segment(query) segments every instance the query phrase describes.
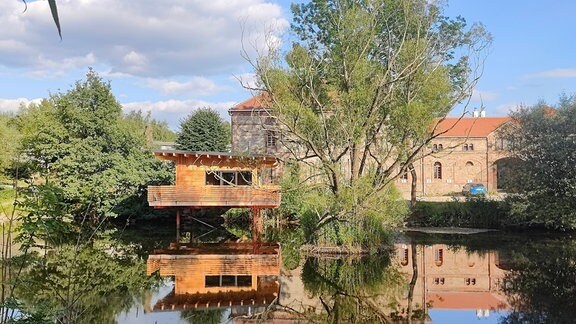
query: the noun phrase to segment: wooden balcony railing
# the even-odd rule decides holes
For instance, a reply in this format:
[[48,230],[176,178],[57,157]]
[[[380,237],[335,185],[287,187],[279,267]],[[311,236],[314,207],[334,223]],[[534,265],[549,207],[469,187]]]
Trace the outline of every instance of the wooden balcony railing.
[[210,186],[191,188],[172,186],[148,186],[148,201],[150,206],[155,207],[242,207],[253,207],[274,208],[279,206],[280,202],[280,190],[278,186],[265,186],[261,187],[245,186]]

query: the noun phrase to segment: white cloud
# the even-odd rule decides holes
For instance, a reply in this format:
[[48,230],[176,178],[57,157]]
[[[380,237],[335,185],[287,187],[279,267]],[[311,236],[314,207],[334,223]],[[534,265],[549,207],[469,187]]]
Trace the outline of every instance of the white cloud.
[[230,78],[231,81],[233,81],[237,82],[242,86],[249,89],[253,89],[257,88],[257,81],[258,83],[257,77],[255,73],[243,73],[245,74],[236,75]]
[[527,75],[524,77],[528,79],[537,78],[576,78],[576,68],[561,68],[557,69],[553,69],[540,72],[532,74]]
[[97,64],[115,74],[160,78],[175,76],[196,75],[208,76],[230,71],[246,63],[241,54],[243,42],[250,55],[263,48],[264,43],[271,40],[278,42],[278,35],[289,26],[280,6],[263,0],[222,0],[200,1],[178,0],[150,0],[128,1],[107,0],[95,1],[85,0],[79,1],[63,0],[57,2],[62,26],[63,41],[59,39],[46,1],[28,1],[28,10],[23,14],[23,4],[18,1],[0,1],[0,25],[11,27],[0,29],[1,67],[33,69],[35,75],[45,76],[61,74],[72,68],[85,68],[89,65]]
[[222,118],[229,121],[228,109],[234,106],[237,102],[211,102],[199,100],[167,100],[165,101],[149,102],[151,101],[124,103],[123,106],[124,111],[136,111],[140,110],[144,112],[150,112],[152,117],[158,120],[166,121],[172,129],[176,129],[178,126],[180,121],[195,110],[199,108],[208,107],[212,108],[218,111]]
[[474,101],[484,102],[485,101],[492,101],[497,99],[498,98],[498,94],[494,92],[477,90],[473,90],[473,91],[471,99]]
[[174,95],[185,94],[197,96],[204,96],[216,93],[219,90],[223,88],[218,86],[212,81],[203,77],[193,77],[188,81],[182,82],[164,79],[152,79],[150,78],[146,80],[146,85],[151,88],[155,89],[167,95]]
[[22,105],[26,106],[31,103],[40,103],[42,99],[38,98],[39,99],[33,99],[31,100],[26,98],[6,99],[1,99],[0,97],[0,112],[17,112],[20,106]]
[[515,110],[523,104],[519,103],[508,103],[506,104],[501,104],[495,107],[495,110],[496,114],[505,116],[511,114],[509,113]]

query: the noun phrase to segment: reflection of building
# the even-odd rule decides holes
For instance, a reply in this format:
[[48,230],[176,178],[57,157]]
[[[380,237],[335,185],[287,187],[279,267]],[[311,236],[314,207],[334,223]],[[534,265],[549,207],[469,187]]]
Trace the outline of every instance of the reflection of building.
[[[492,311],[509,309],[510,306],[501,290],[501,284],[506,271],[498,267],[498,253],[494,251],[488,251],[484,253],[469,252],[464,248],[454,248],[443,244],[425,245],[416,245],[413,250],[409,244],[396,244],[396,258],[402,272],[406,273],[407,283],[413,277],[413,251],[416,251],[416,259],[417,279],[413,293],[413,306],[418,304],[420,308],[449,309],[480,311],[484,317]],[[400,302],[400,313],[405,312],[408,307],[408,300],[404,298]]]
[[278,295],[279,289],[280,261],[279,246],[275,244],[231,243],[227,244],[208,244],[196,245],[187,247],[175,244],[169,249],[156,251],[148,257],[147,266],[148,275],[158,270],[161,277],[174,277],[174,288],[172,292],[156,303],[153,307],[154,311],[168,310],[199,309],[232,307],[232,313],[242,313],[244,308],[251,307],[265,306],[274,302]]
[[[479,113],[475,112],[473,117],[461,118],[446,118],[439,123],[435,131],[438,136],[423,151],[426,156],[415,161],[414,166],[417,176],[417,195],[440,195],[461,191],[464,184],[471,182],[481,182],[492,192],[502,189],[507,166],[506,153],[507,143],[498,136],[498,130],[512,119],[505,117],[484,117],[483,112]],[[272,154],[281,158],[286,155],[286,151],[280,144],[281,135],[276,128],[276,121],[267,108],[266,97],[262,95],[257,95],[233,107],[229,111],[231,116],[232,150],[236,152],[242,152],[262,154]],[[404,194],[409,195],[411,188],[411,176],[409,172],[396,181],[396,185]]]

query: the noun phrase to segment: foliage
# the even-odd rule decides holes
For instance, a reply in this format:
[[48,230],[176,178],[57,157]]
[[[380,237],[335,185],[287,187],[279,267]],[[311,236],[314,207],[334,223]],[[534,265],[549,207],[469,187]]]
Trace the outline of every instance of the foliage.
[[119,214],[114,208],[121,202],[137,194],[142,195],[146,184],[168,182],[172,176],[167,167],[155,159],[146,148],[144,131],[135,128],[122,118],[122,109],[112,93],[110,84],[102,80],[93,70],[89,70],[84,81],[78,81],[73,88],[65,93],[58,93],[43,101],[38,106],[33,104],[22,109],[18,115],[19,127],[23,137],[23,150],[36,167],[43,179],[62,189],[65,201],[71,206],[70,213],[77,217],[88,215],[92,220]]
[[559,240],[546,244],[531,242],[526,242],[522,247],[518,247],[511,256],[508,264],[513,270],[505,276],[506,284],[502,287],[511,302],[512,312],[505,317],[502,323],[570,323],[574,320],[573,315],[576,304],[576,265],[574,261],[576,257],[576,247],[573,240]]
[[511,195],[507,201],[510,205],[511,213],[510,223],[520,226],[541,227],[563,230],[576,230],[576,161],[576,96],[562,96],[557,106],[553,108],[541,103],[533,107],[521,108],[512,114],[514,121],[503,134],[509,145],[512,155],[517,160],[511,181],[512,187],[517,189],[517,195]]
[[18,146],[20,138],[20,134],[18,130],[14,125],[14,116],[9,115],[5,114],[0,114],[0,172],[3,173],[13,165],[17,156],[18,152]]
[[375,255],[349,259],[308,258],[303,266],[302,279],[306,292],[311,296],[319,298],[324,308],[320,314],[303,314],[311,321],[317,323],[373,323],[390,322],[390,318],[384,313],[383,309],[388,301],[392,301],[404,282],[402,274],[390,264],[390,255]]
[[66,323],[92,322],[105,323],[115,323],[115,317],[120,311],[128,309],[132,304],[135,297],[134,293],[140,293],[145,288],[151,285],[151,281],[143,275],[145,271],[145,263],[140,260],[133,260],[122,257],[111,255],[104,250],[110,246],[65,245],[60,247],[53,253],[35,259],[27,270],[21,276],[21,289],[18,294],[24,302],[25,310],[34,313],[38,306],[45,307],[51,310],[51,316],[59,322]]
[[16,219],[20,222],[19,232],[15,241],[20,244],[20,251],[25,252],[37,247],[44,251],[50,247],[73,242],[78,232],[78,227],[73,224],[73,218],[69,212],[69,207],[64,201],[64,192],[59,188],[54,187],[50,185],[43,185],[38,187],[31,187],[30,191],[17,206],[24,212]]
[[286,62],[281,62],[277,51],[270,50],[268,55],[260,57],[254,64],[260,83],[260,90],[266,95],[271,114],[277,119],[273,130],[281,134],[278,139],[294,160],[303,166],[309,176],[305,184],[314,187],[313,198],[321,203],[308,217],[317,224],[330,223],[347,231],[364,230],[378,223],[385,227],[396,226],[403,218],[389,211],[397,211],[393,182],[437,134],[432,131],[436,122],[447,114],[454,105],[466,97],[477,80],[474,60],[489,42],[489,37],[479,24],[468,29],[462,18],[452,20],[444,16],[436,3],[422,0],[338,1],[318,0],[292,6],[294,17],[292,28],[298,38],[286,56]]
[[223,315],[224,311],[221,309],[206,310],[196,309],[188,309],[180,312],[180,317],[184,320],[189,323],[217,324],[222,323]]
[[131,111],[123,117],[123,123],[126,123],[126,127],[132,129],[132,132],[136,134],[143,134],[145,138],[147,146],[151,147],[153,141],[172,142],[176,141],[176,134],[170,130],[166,122],[162,122],[152,119],[149,111],[145,116],[141,111]]
[[412,215],[412,222],[420,226],[437,227],[463,227],[486,228],[500,228],[505,225],[508,214],[508,210],[506,205],[503,201],[492,200],[480,197],[469,197],[464,201],[430,202],[418,201]]
[[217,111],[211,108],[199,108],[181,121],[180,128],[176,142],[178,150],[197,151],[217,151],[222,152],[228,149],[230,138],[230,125],[222,119]]

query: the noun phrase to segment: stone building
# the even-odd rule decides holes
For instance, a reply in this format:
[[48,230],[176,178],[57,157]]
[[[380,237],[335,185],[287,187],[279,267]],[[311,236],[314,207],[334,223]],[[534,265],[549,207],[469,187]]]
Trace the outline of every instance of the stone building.
[[[435,196],[461,192],[463,186],[468,182],[483,183],[491,194],[504,189],[503,185],[506,174],[506,167],[509,162],[506,150],[506,142],[498,136],[498,130],[512,119],[508,117],[485,117],[483,112],[479,113],[475,111],[473,117],[459,118],[446,118],[439,123],[436,129],[438,135],[422,153],[421,157],[414,162],[417,178],[417,196]],[[232,151],[237,153],[254,154],[272,154],[280,158],[286,157],[286,153],[280,145],[278,134],[274,131],[275,118],[271,116],[266,108],[265,96],[257,95],[230,108],[232,139]],[[408,198],[411,188],[411,177],[410,172],[396,180],[397,188]]]
[[[413,163],[417,173],[417,193],[421,196],[428,196],[443,195],[460,192],[466,183],[482,183],[487,187],[488,191],[493,193],[504,189],[506,173],[506,167],[509,161],[506,149],[507,143],[499,135],[498,130],[512,119],[508,117],[485,117],[479,114],[477,116],[468,118],[446,118],[439,123],[435,133],[439,134],[422,153],[422,157]],[[408,173],[397,180],[397,186],[403,193],[409,193],[411,186],[411,175]]]

